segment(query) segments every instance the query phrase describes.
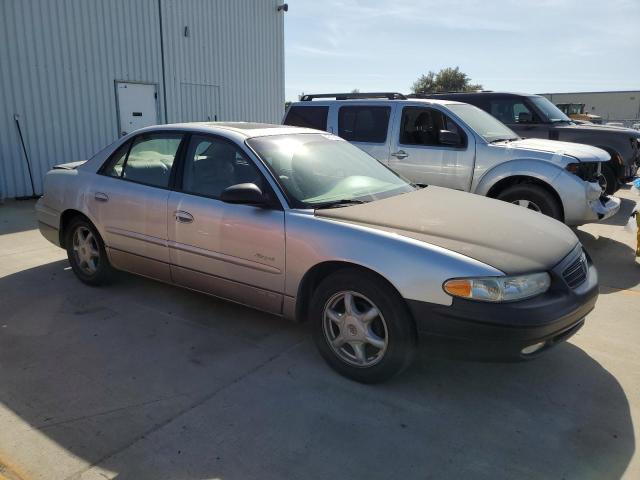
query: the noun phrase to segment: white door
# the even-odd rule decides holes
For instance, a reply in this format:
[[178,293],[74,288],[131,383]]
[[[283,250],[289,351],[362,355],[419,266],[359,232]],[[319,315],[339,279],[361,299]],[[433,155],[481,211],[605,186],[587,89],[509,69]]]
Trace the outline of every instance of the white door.
[[157,94],[156,85],[152,84],[116,82],[116,92],[119,115],[119,130],[121,136],[127,135],[133,131],[144,127],[154,125],[158,123],[157,101]]

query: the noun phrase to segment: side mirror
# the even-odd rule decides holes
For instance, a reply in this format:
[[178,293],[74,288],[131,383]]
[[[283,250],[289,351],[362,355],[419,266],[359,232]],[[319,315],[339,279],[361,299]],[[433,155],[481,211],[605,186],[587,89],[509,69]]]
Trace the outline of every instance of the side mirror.
[[532,114],[529,112],[520,112],[518,115],[518,123],[532,123],[533,119]]
[[460,146],[462,142],[459,134],[448,130],[440,130],[439,132],[438,139],[440,144],[445,145],[456,146]]
[[223,190],[220,196],[220,200],[227,203],[238,204],[261,205],[265,204],[266,200],[260,188],[253,183],[245,183],[233,185]]

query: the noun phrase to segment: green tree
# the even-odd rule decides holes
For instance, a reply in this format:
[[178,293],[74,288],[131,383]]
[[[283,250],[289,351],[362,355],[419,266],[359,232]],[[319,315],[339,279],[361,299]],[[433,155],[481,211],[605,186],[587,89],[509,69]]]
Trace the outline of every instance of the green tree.
[[471,79],[456,66],[455,68],[448,67],[443,69],[438,72],[429,71],[426,75],[421,75],[412,86],[412,92],[415,94],[423,94],[445,92],[463,92],[479,90],[483,89],[482,85],[471,83]]

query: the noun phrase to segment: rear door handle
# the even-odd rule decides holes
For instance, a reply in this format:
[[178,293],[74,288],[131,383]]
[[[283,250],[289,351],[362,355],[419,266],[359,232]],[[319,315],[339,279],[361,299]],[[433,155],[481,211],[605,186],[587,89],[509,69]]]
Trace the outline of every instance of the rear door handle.
[[194,218],[190,213],[183,211],[176,211],[174,213],[176,221],[180,223],[192,223],[194,219]]
[[107,194],[100,192],[96,192],[94,196],[94,198],[96,201],[103,202],[107,202],[109,199]]
[[408,157],[410,155],[405,152],[406,151],[400,150],[398,151],[390,154],[392,156],[398,159],[403,159]]

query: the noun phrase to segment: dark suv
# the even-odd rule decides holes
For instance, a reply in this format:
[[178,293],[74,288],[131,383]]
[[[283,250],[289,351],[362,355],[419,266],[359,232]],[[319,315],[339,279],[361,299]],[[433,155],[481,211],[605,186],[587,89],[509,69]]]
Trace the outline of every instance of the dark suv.
[[634,177],[640,164],[640,131],[618,127],[575,123],[546,98],[538,95],[492,92],[450,93],[427,95],[420,95],[421,98],[432,98],[453,100],[472,104],[486,111],[504,123],[521,136],[527,138],[542,138],[593,145],[607,151],[611,156],[611,160],[603,166],[603,173],[607,181],[606,192],[612,195],[620,186],[621,182],[627,182]]

